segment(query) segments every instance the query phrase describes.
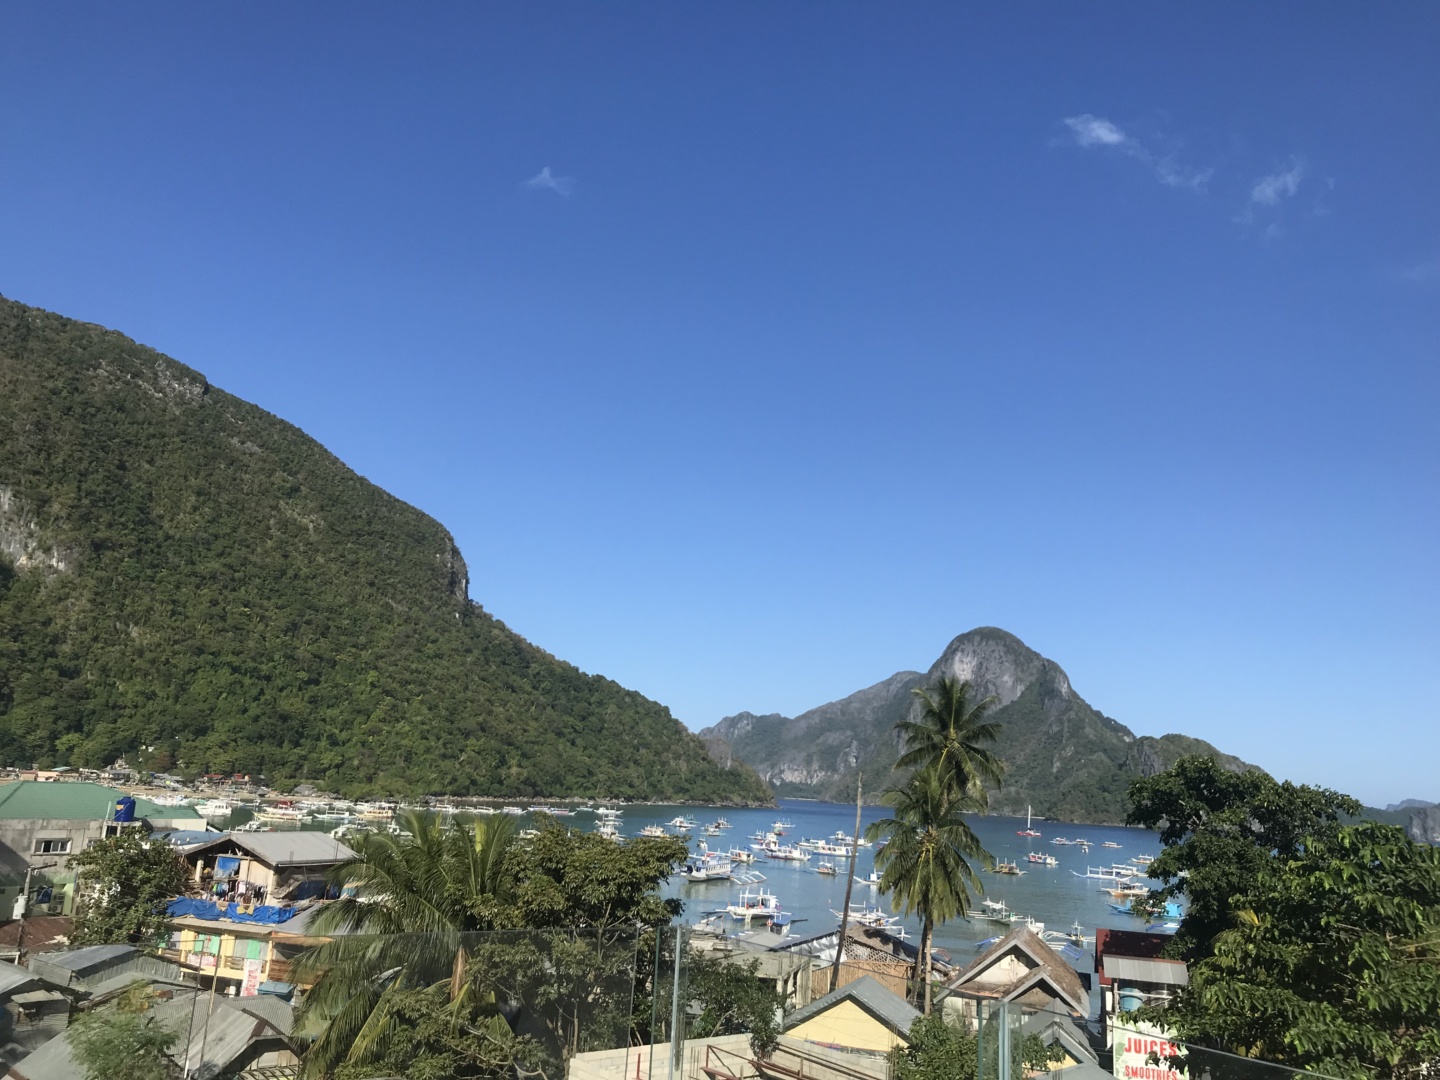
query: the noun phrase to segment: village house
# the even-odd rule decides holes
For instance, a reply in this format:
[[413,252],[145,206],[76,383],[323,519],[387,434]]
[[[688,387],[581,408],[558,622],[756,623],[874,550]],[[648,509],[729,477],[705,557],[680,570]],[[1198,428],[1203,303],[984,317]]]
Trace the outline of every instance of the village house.
[[788,1016],[782,1029],[786,1035],[820,1047],[868,1055],[885,1055],[895,1048],[908,1046],[910,1026],[922,1015],[917,1009],[867,975],[850,981]]
[[1105,1044],[1112,1051],[1114,1076],[1133,1080],[1183,1080],[1183,1073],[1163,1065],[1151,1065],[1148,1060],[1152,1052],[1163,1057],[1174,1050],[1170,1032],[1153,1025],[1136,1022],[1128,1016],[1143,1005],[1164,1003],[1188,983],[1188,970],[1183,961],[1164,958],[1159,955],[1171,940],[1171,935],[1099,928],[1096,933],[1095,963]]
[[305,946],[319,941],[308,933],[309,924],[333,890],[325,878],[330,869],[355,857],[351,849],[323,833],[307,832],[227,834],[181,847],[197,896],[177,898],[169,907],[170,934],[164,954],[188,970],[215,977],[224,991],[250,997],[265,992],[289,994],[292,961]]
[[947,1019],[973,1029],[979,1017],[987,1013],[986,1003],[1013,1002],[1025,1012],[1051,1011],[1084,1020],[1089,1015],[1089,998],[1078,972],[1027,926],[1018,925],[947,983],[944,1008]]
[[0,785],[0,914],[9,915],[29,876],[32,895],[43,892],[48,894],[44,913],[69,914],[73,911],[74,874],[69,870],[69,859],[103,837],[118,835],[124,829],[204,829],[204,821],[194,809],[182,806],[162,806],[142,798],[132,798],[119,789],[83,782],[53,783],[35,780],[21,780]]

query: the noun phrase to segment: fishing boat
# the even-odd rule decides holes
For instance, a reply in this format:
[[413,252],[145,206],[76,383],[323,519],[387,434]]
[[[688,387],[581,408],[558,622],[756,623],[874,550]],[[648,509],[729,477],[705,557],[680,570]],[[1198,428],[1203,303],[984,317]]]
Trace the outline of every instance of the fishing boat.
[[690,882],[706,882],[718,880],[728,880],[732,874],[732,864],[727,855],[702,849],[700,854],[687,862],[681,874]]
[[1032,828],[1031,819],[1031,807],[1027,804],[1027,820],[1026,829],[1017,831],[1017,835],[1029,837],[1040,837],[1041,833]]
[[762,888],[754,894],[747,888],[742,893],[739,899],[728,904],[722,910],[725,915],[747,925],[755,918],[772,919],[782,914],[778,896],[767,892]]
[[638,835],[642,837],[663,838],[668,836],[664,827],[654,824],[643,826]]
[[827,876],[838,876],[838,871],[835,865],[828,861],[822,861],[814,868],[816,873]]
[[256,813],[257,819],[269,821],[296,822],[304,821],[306,815],[305,811],[295,806],[287,804],[263,805]]
[[1051,855],[1034,852],[1027,854],[1027,860],[1032,863],[1040,864],[1050,866],[1054,866],[1058,865],[1058,859]]
[[1008,924],[1013,923],[1025,918],[1022,914],[1011,911],[1003,900],[986,899],[982,901],[981,908],[969,910],[966,914],[968,918]]
[[766,857],[774,860],[794,862],[804,862],[809,860],[811,854],[793,845],[779,845],[765,851]]

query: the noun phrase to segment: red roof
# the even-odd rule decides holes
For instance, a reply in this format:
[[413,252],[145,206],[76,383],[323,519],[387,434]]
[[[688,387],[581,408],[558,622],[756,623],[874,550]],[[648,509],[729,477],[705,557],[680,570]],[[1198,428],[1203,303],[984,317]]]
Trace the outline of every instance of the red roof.
[[1162,950],[1172,941],[1172,935],[1097,928],[1095,943],[1095,969],[1100,986],[1107,986],[1112,981],[1103,974],[1103,960],[1105,956],[1126,957],[1148,959],[1160,959]]

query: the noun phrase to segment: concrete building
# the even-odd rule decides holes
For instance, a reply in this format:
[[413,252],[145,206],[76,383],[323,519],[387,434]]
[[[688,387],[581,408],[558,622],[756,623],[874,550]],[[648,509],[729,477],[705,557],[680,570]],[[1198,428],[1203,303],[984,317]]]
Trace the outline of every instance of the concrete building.
[[1129,1015],[1143,1005],[1162,1004],[1188,983],[1188,969],[1182,961],[1163,958],[1160,954],[1171,939],[1171,935],[1102,929],[1096,931],[1095,966],[1101,1000],[1100,1009],[1106,1047],[1112,1051],[1115,1077],[1150,1076],[1157,1080],[1184,1080],[1181,1072],[1166,1066],[1149,1067],[1148,1059],[1152,1051],[1166,1056],[1174,1050],[1168,1030],[1135,1021]]
[[190,807],[161,805],[136,797],[134,822],[116,822],[116,804],[126,793],[94,783],[21,780],[0,785],[0,917],[9,917],[30,873],[32,896],[46,887],[50,890],[45,912],[30,910],[35,914],[72,913],[74,876],[69,867],[70,859],[94,842],[128,828],[155,829],[204,828],[204,820]]

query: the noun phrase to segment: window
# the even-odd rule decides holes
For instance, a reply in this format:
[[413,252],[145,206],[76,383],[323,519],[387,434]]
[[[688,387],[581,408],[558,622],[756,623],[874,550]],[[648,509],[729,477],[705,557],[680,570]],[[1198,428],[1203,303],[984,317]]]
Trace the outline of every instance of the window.
[[67,838],[45,838],[36,840],[34,846],[34,854],[68,854],[71,850],[71,839]]

